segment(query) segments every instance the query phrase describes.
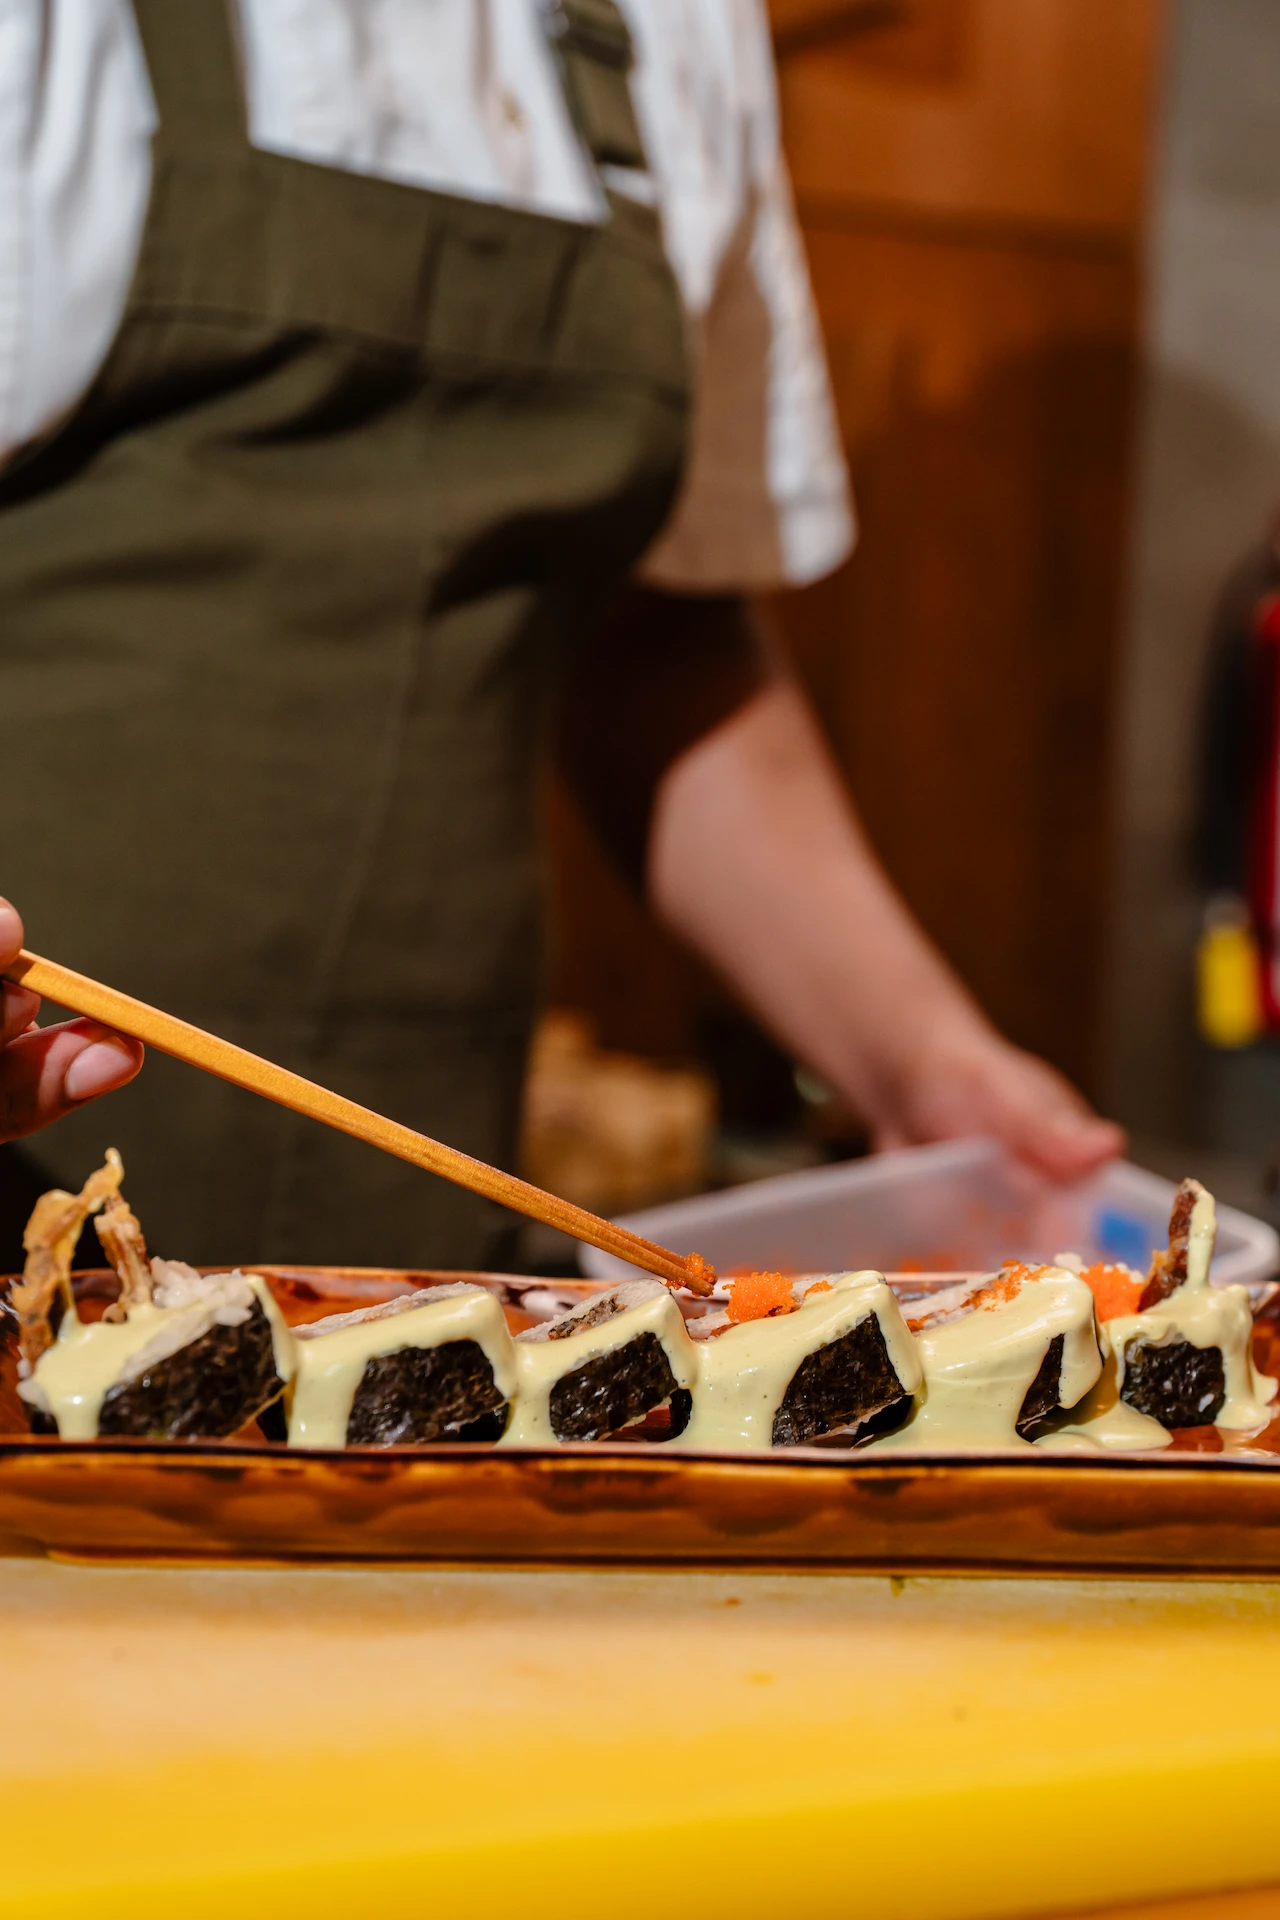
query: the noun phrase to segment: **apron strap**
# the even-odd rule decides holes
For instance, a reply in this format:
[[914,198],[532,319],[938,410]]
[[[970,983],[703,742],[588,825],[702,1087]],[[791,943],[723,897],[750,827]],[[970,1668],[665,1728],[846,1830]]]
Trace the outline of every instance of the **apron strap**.
[[612,0],[553,0],[547,11],[547,29],[556,52],[569,105],[583,141],[597,165],[610,165],[645,170],[647,163],[631,96],[629,76],[633,61],[633,45],[626,21]]
[[160,120],[159,140],[181,139],[183,146],[246,147],[248,140],[242,58],[231,16],[235,0],[132,0]]
[[[248,140],[242,62],[230,14],[234,0],[132,0],[161,122],[161,138],[181,128],[184,145],[244,146]],[[629,28],[613,0],[554,0],[547,12],[548,29],[557,55],[567,98],[581,136],[596,164],[642,169],[648,166],[628,84],[634,55]]]

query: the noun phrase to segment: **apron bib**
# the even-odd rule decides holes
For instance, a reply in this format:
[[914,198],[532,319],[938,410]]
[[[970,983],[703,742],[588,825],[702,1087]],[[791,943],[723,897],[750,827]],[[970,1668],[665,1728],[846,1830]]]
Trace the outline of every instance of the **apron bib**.
[[[0,712],[3,716],[4,889],[21,906],[32,945],[483,1158],[509,1165],[542,962],[541,772],[563,663],[666,518],[679,477],[688,408],[682,313],[654,214],[614,195],[603,225],[578,225],[253,150],[225,0],[134,0],[160,117],[149,211],[127,312],[101,375],[57,436],[0,478]],[[131,1197],[157,1250],[205,1263],[283,1260],[478,1267],[500,1263],[511,1218],[484,1201],[153,1053],[137,1083],[30,1143],[50,1172],[75,1187],[109,1142],[125,1154]],[[628,95],[626,29],[607,0],[565,1],[557,54],[578,127],[596,161],[643,164]]]

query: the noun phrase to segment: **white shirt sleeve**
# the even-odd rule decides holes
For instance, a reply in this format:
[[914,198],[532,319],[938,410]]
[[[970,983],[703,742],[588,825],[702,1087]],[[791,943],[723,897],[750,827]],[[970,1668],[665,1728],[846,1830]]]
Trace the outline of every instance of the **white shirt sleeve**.
[[0,458],[48,429],[79,399],[109,348],[123,311],[147,204],[155,111],[129,0],[19,0],[0,7]]
[[695,390],[691,446],[682,490],[671,520],[640,566],[646,583],[676,591],[744,591],[805,584],[833,570],[852,549],[855,523],[823,351],[781,146],[771,46],[760,0],[726,0],[692,9],[674,0],[628,0],[638,54],[636,102],[658,188],[667,244],[689,316]]

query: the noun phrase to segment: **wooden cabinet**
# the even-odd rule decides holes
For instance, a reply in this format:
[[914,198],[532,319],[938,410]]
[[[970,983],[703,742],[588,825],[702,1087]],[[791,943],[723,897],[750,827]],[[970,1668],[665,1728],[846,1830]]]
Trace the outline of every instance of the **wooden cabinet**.
[[788,159],[796,189],[810,220],[831,209],[953,227],[995,226],[1008,238],[1042,236],[1046,230],[1131,241],[1141,223],[1157,52],[1158,0],[865,0],[861,6],[832,0],[773,0]]

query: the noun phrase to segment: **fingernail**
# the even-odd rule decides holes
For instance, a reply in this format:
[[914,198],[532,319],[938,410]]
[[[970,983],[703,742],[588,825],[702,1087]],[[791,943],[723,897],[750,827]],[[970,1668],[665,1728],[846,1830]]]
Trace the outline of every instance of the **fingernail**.
[[117,1087],[130,1077],[136,1063],[133,1054],[122,1046],[107,1042],[93,1044],[77,1055],[70,1064],[64,1076],[64,1093],[70,1101],[83,1101]]

